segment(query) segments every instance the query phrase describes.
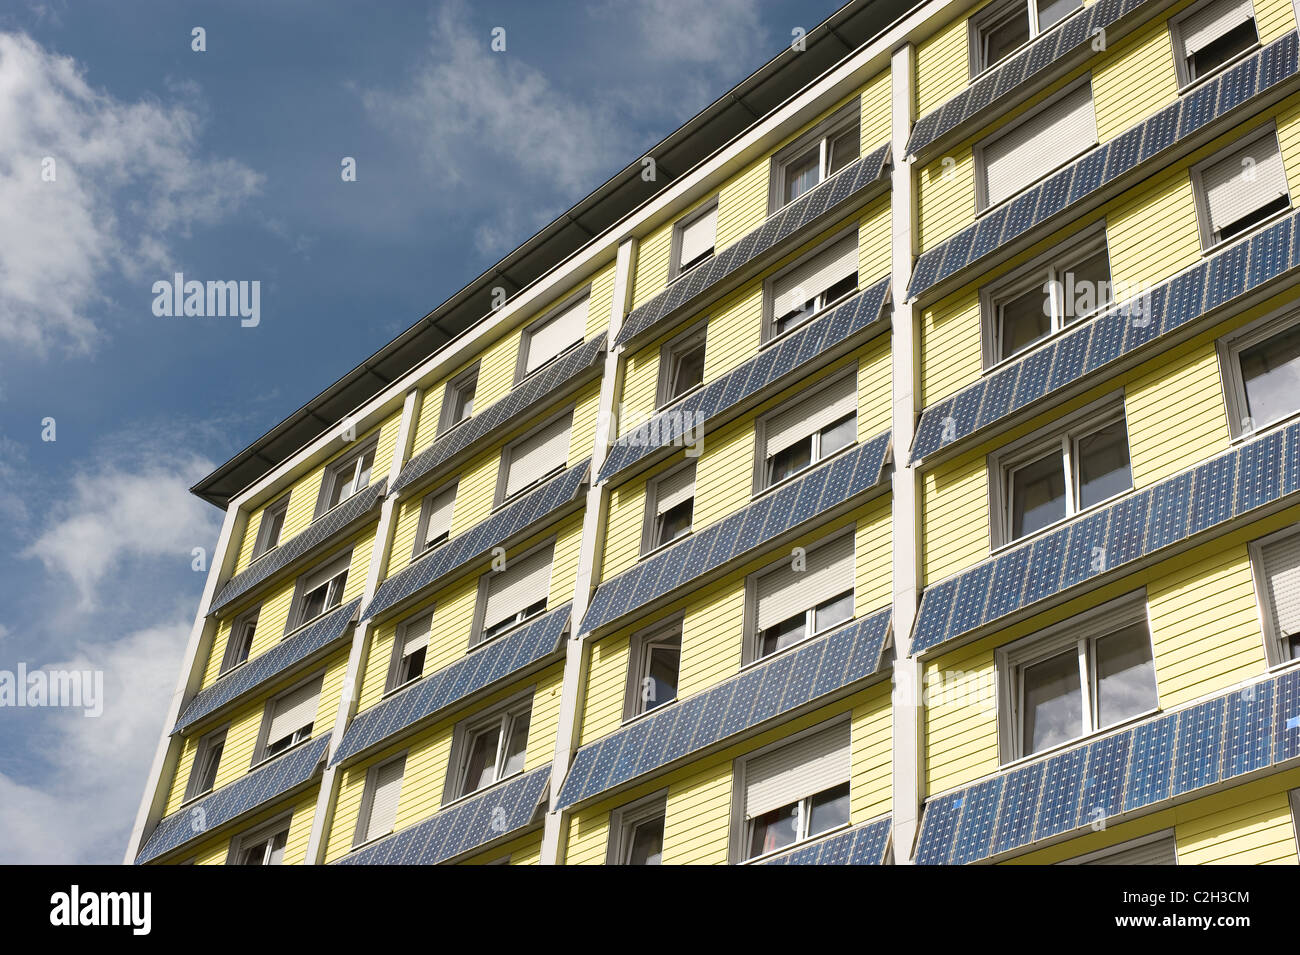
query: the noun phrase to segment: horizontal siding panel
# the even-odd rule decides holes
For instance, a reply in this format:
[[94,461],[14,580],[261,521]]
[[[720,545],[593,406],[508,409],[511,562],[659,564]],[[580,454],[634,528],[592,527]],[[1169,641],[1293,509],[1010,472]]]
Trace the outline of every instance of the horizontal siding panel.
[[1112,279],[1117,289],[1116,298],[1123,301],[1201,261],[1201,252],[1195,201],[1189,173],[1184,167],[1137,191],[1127,195],[1107,213],[1106,227]]
[[1276,792],[1238,805],[1226,807],[1179,824],[1174,828],[1180,864],[1205,865],[1225,864],[1242,865],[1279,864],[1297,865],[1295,834],[1286,792]]
[[926,251],[974,222],[976,199],[974,154],[971,147],[967,145],[949,151],[918,170],[916,187],[918,252]]
[[730,762],[721,762],[714,765],[702,767],[668,789],[663,846],[663,863],[672,865],[726,864],[728,860],[728,843],[731,802],[732,771]]
[[1092,79],[1098,140],[1105,142],[1177,99],[1178,91],[1169,32],[1163,20],[1156,20],[1125,39],[1093,68]]
[[870,691],[867,701],[855,707],[852,712],[850,808],[852,823],[857,824],[890,811],[892,803],[892,716],[890,684],[884,683]]
[[943,103],[964,88],[969,78],[968,27],[968,18],[957,20],[943,27],[930,37],[918,44],[915,49],[915,89],[917,116],[923,116]]
[[727,247],[763,222],[766,217],[769,198],[770,166],[770,156],[765,156],[751,164],[741,173],[724,185],[719,193],[715,248],[721,250]]
[[589,649],[589,662],[581,726],[580,745],[585,745],[618,729],[622,723],[629,662],[630,633],[595,642]]
[[1213,343],[1194,344],[1165,354],[1153,369],[1126,388],[1125,399],[1133,477],[1135,487],[1143,487],[1185,469],[1191,465],[1228,449],[1230,441],[1224,410],[1217,356]]
[[1266,44],[1297,27],[1292,3],[1287,0],[1253,0],[1256,17],[1257,30],[1262,44]]
[[924,474],[922,482],[922,578],[927,585],[983,560],[989,554],[987,467],[983,455],[969,455],[940,465]]
[[926,765],[926,791],[932,793],[946,790],[964,784],[996,770],[999,765],[996,707],[991,704],[989,692],[993,685],[994,659],[993,649],[964,648],[925,664],[926,703],[925,715]]
[[932,405],[978,379],[982,373],[981,325],[978,292],[972,289],[954,294],[921,311],[921,398],[924,406]]

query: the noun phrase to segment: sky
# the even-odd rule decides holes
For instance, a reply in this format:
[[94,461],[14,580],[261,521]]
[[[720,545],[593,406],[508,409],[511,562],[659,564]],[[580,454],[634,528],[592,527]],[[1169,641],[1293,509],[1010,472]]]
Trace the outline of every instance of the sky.
[[[187,493],[188,487],[434,308],[494,262],[789,44],[794,28],[810,29],[839,7],[837,0],[441,0],[433,2],[178,2],[11,0],[0,11],[0,863],[118,863],[122,860],[194,619],[222,512]],[[156,315],[154,285],[180,272],[188,279],[260,282],[259,319]],[[24,669],[99,674],[99,706],[17,706],[2,690]],[[355,181],[343,180],[344,158],[355,160]]]

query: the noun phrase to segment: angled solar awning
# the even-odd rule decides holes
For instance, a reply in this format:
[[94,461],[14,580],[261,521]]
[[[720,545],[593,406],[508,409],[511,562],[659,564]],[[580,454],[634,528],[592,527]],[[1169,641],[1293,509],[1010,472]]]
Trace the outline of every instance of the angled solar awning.
[[915,861],[919,864],[965,864],[1030,847],[1040,841],[1091,830],[1119,818],[1136,816],[1204,795],[1207,788],[1245,775],[1279,769],[1300,759],[1300,669],[1153,718],[928,800],[923,814]]
[[407,462],[394,482],[393,491],[398,491],[424,478],[471,446],[478,446],[487,438],[502,431],[522,418],[531,410],[539,410],[557,401],[557,396],[597,376],[601,370],[600,358],[605,353],[606,333],[602,332],[595,338],[567,352],[551,365],[526,379],[501,399],[452,428]]
[[1036,607],[1042,609],[1084,583],[1093,586],[1124,568],[1161,551],[1172,553],[1194,545],[1197,538],[1244,517],[1293,502],[1300,489],[1300,423],[1281,430],[1275,430],[1181,473],[1123,498],[927,588],[918,611],[910,652],[913,656],[970,636],[987,626]]
[[208,614],[217,613],[286,569],[301,558],[313,553],[326,542],[340,536],[363,519],[386,494],[387,478],[385,477],[327,512],[294,537],[258,558],[245,570],[231,578],[222,588],[214,599]]
[[1094,148],[1057,173],[980,217],[977,222],[922,253],[916,261],[906,295],[913,301],[964,270],[971,269],[994,252],[1047,222],[1069,207],[1082,202],[1096,203],[1118,188],[1115,182],[1142,164],[1167,159],[1175,152],[1186,152],[1202,139],[1201,131],[1249,103],[1258,108],[1290,91],[1299,72],[1297,33],[1293,31],[1272,42],[1237,65],[1181,96],[1179,100],[1109,141]]
[[790,245],[794,237],[807,234],[811,227],[826,220],[832,212],[840,211],[851,199],[859,201],[874,186],[884,186],[890,147],[886,144],[861,157],[793,202],[774,213],[766,222],[691,270],[688,274],[628,314],[614,343],[620,347],[647,334],[662,321],[702,295],[715,292],[726,282],[762,258],[770,258],[778,248]]
[[391,739],[395,735],[447,712],[454,706],[482,690],[510,677],[532,670],[538,664],[557,656],[561,650],[570,615],[571,603],[567,603],[498,638],[481,644],[468,655],[433,673],[368,709],[358,713],[345,730],[330,765],[337,764]]
[[1237,242],[1173,278],[1047,342],[1025,356],[923,410],[911,453],[912,464],[958,449],[971,435],[989,436],[1017,412],[1027,408],[1040,413],[1069,393],[1072,385],[1094,386],[1101,380],[1098,374],[1123,367],[1125,360],[1149,344],[1175,334],[1192,335],[1195,323],[1222,308],[1258,294],[1282,275],[1300,276],[1300,214],[1296,214]]
[[496,512],[486,520],[428,552],[408,567],[384,580],[363,613],[367,619],[394,606],[443,577],[538,523],[580,502],[580,491],[588,476],[590,463],[589,459],[570,468]]
[[874,282],[853,298],[764,350],[754,357],[621,436],[611,446],[598,478],[604,482],[662,449],[679,444],[688,432],[710,425],[745,407],[749,400],[779,384],[789,384],[803,374],[811,361],[821,363],[834,358],[865,331],[880,332],[889,327],[880,320],[889,294],[890,280],[887,276]]
[[315,658],[319,653],[343,637],[354,618],[361,602],[360,597],[318,619],[282,641],[268,651],[246,662],[196,694],[181,712],[172,734],[180,733],[190,726],[307,660]]
[[764,865],[883,865],[887,859],[892,829],[892,816],[885,815],[816,841],[773,856],[758,863]]
[[694,585],[735,558],[757,550],[808,521],[882,486],[891,433],[886,431],[759,498],[746,507],[649,558],[598,586],[580,628],[587,634],[627,616],[688,585]]
[[559,793],[557,808],[563,809],[592,798],[683,759],[703,754],[771,721],[830,698],[831,694],[882,672],[890,631],[891,611],[886,609],[859,619],[825,635],[813,638],[702,692],[656,710],[613,733],[579,749]]
[[552,767],[548,764],[460,801],[416,824],[338,859],[334,864],[353,865],[428,865],[441,863],[520,833],[532,824],[547,788]]
[[136,857],[136,864],[147,862],[189,843],[204,840],[220,828],[311,781],[323,763],[331,735],[327,733],[294,748],[244,776],[188,804],[160,821]]

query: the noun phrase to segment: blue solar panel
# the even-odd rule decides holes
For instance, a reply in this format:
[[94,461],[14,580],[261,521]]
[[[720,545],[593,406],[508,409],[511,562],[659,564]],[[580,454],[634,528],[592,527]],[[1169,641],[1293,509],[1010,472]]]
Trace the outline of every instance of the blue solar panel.
[[1179,718],[1173,796],[1219,782],[1223,753],[1223,725],[1224,699],[1218,698],[1181,711]]
[[841,832],[773,856],[757,863],[763,865],[883,865],[886,858],[892,826],[892,817],[883,816],[855,826]]
[[1045,765],[1043,785],[1034,837],[1038,841],[1075,828],[1083,792],[1083,780],[1086,764],[1086,749],[1075,748],[1048,759]]
[[962,808],[962,794],[950,794],[937,797],[927,802],[923,816],[915,861],[919,865],[941,865],[948,864]]
[[1059,389],[1081,377],[1095,324],[1090,322],[1070,335],[1062,338],[1055,343],[1055,357],[1047,387],[1048,392]]
[[1238,453],[1213,459],[1193,470],[1194,483],[1189,533],[1194,534],[1205,530],[1230,518],[1233,514],[1233,479]]
[[989,854],[1004,778],[999,775],[979,782],[967,790],[963,802],[960,826],[952,851],[951,864],[964,864],[984,857]]
[[1223,779],[1227,779],[1267,767],[1272,761],[1272,711],[1274,683],[1266,682],[1247,687],[1230,695],[1226,701],[1227,724],[1225,738],[1227,747],[1222,770]]
[[1209,276],[1205,306],[1206,310],[1212,309],[1243,294],[1246,290],[1249,242],[1240,242],[1209,262]]
[[1178,129],[1179,109],[1175,106],[1159,111],[1144,123],[1145,133],[1139,161],[1145,162],[1172,145],[1176,140]]
[[1128,766],[1128,760],[1132,739],[1131,734],[1125,733],[1100,740],[1089,746],[1077,827],[1093,825],[1122,811],[1122,797]]
[[1062,573],[1053,585],[1060,591],[1080,583],[1108,569],[1108,540],[1109,514],[1104,511],[1088,515],[1072,523],[1067,533],[1063,535],[1065,548]]
[[[1045,394],[1051,368],[1055,355],[1055,350],[1051,348],[1043,348],[1032,353],[1020,362],[1021,369],[1012,408],[1019,408],[1039,399]],[[969,433],[958,430],[957,435]]]
[[1277,499],[1281,495],[1283,432],[1276,431],[1242,447],[1239,457],[1235,483],[1237,490],[1234,508],[1235,513],[1239,515]]
[[[1039,762],[1006,774],[1003,798],[995,830],[993,850],[996,854],[1029,843],[1037,816],[1038,795],[1042,787],[1044,764]],[[925,813],[929,812],[928,804]]]
[[970,253],[974,257],[982,257],[990,253],[1001,244],[1002,232],[1008,212],[1008,207],[1000,206],[979,219]]
[[1178,719],[1175,715],[1154,720],[1136,727],[1132,732],[1130,767],[1123,806],[1125,812],[1169,798],[1173,781],[1174,750]]
[[1144,123],[1130,129],[1112,140],[1103,181],[1110,182],[1135,167],[1139,159],[1143,139],[1148,125]]

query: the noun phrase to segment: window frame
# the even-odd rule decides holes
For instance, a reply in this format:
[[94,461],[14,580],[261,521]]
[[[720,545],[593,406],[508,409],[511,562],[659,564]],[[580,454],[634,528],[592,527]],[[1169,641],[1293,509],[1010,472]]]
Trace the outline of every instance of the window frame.
[[[854,417],[856,423],[861,410],[861,399],[858,361],[854,360],[848,366],[830,374],[804,391],[791,397],[758,416],[755,420],[755,459],[753,465],[751,500],[782,486],[790,481],[797,480],[822,463],[859,445],[860,439],[855,429],[854,440],[849,444],[822,457],[817,457],[818,449],[816,439],[813,443],[812,455],[808,466],[786,477],[768,484],[767,427],[771,420],[794,404],[805,401],[811,401],[815,396],[836,386],[845,378],[852,377],[854,381],[855,406]],[[815,440],[819,432],[813,435]]]
[[1215,76],[1262,48],[1262,41],[1260,36],[1258,11],[1253,0],[1246,0],[1251,4],[1252,18],[1256,36],[1256,42],[1251,46],[1198,77],[1192,78],[1189,73],[1182,29],[1186,20],[1219,0],[1202,0],[1184,9],[1168,20],[1168,27],[1178,86],[1178,93],[1181,94]]
[[512,457],[520,445],[563,418],[567,417],[569,421],[569,440],[571,445],[573,434],[573,423],[576,412],[576,404],[569,404],[562,410],[545,418],[502,446],[499,457],[498,474],[495,484],[493,510],[495,512],[509,503],[517,500],[567,469],[567,453],[565,460],[534,481],[520,488],[510,495],[506,494]]
[[1224,407],[1228,420],[1232,443],[1237,444],[1290,422],[1300,416],[1300,402],[1295,411],[1278,419],[1255,426],[1248,430],[1244,426],[1249,408],[1240,362],[1241,352],[1283,333],[1300,327],[1300,308],[1290,304],[1228,333],[1219,338],[1216,344],[1221,379],[1223,383]]
[[[669,265],[669,285],[673,284],[676,280],[688,274],[717,252],[716,213],[719,207],[719,196],[715,195],[678,219],[674,224],[671,239]],[[709,255],[684,268],[681,261],[682,239],[684,230],[711,211],[715,213],[715,230],[713,250]]]
[[[1191,166],[1189,173],[1191,181],[1202,255],[1206,255],[1228,243],[1240,241],[1268,225],[1294,212],[1295,208],[1289,178],[1286,174],[1286,164],[1285,155],[1282,151],[1275,121],[1271,119],[1246,132],[1233,142]],[[1283,164],[1283,178],[1287,186],[1288,207],[1276,211],[1252,224],[1243,231],[1224,239],[1214,237],[1214,225],[1210,217],[1203,178],[1206,169],[1248,148],[1272,134]]]
[[[472,651],[479,647],[486,646],[519,627],[543,615],[552,608],[548,584],[547,607],[541,611],[531,614],[525,614],[528,608],[524,608],[516,613],[516,621],[508,627],[490,636],[484,637],[486,609],[490,581],[497,572],[490,567],[481,573],[478,580],[473,622],[467,650]],[[552,536],[512,557],[507,557],[507,568],[500,573],[506,572],[510,563],[526,559],[543,550],[550,548],[552,555],[550,574],[554,575],[555,551],[558,541],[558,536]]]
[[475,362],[471,367],[452,377],[445,385],[442,406],[440,411],[436,437],[441,437],[460,424],[472,417],[473,411],[461,417],[456,418],[454,410],[461,399],[467,387],[472,384],[477,398],[477,387],[480,371],[480,362]]
[[306,735],[292,742],[284,749],[274,754],[269,754],[265,751],[273,741],[269,739],[270,725],[275,705],[281,699],[309,684],[317,681],[321,681],[321,690],[317,697],[317,709],[319,713],[320,696],[324,691],[324,678],[326,673],[325,669],[318,669],[299,679],[291,685],[269,697],[264,705],[259,725],[257,741],[250,766],[251,770],[270,760],[284,755],[311,740],[316,729],[315,718],[306,730]]
[[[662,817],[666,833],[666,814],[668,790],[662,789],[653,793],[611,810],[608,829],[606,865],[628,866],[632,864],[628,860],[636,827],[647,821]],[[662,847],[661,843],[661,861],[662,865]]]
[[1102,859],[1148,846],[1154,843],[1168,840],[1174,849],[1175,864],[1178,864],[1178,854],[1174,828],[1170,828],[1123,841],[1108,847],[1063,860],[1058,865],[1087,865]]
[[[649,478],[646,483],[644,514],[642,532],[638,560],[646,558],[672,545],[688,538],[694,533],[695,490],[694,485],[698,477],[698,458],[687,458],[679,464]],[[692,480],[692,520],[690,528],[682,535],[670,541],[659,544],[656,540],[656,532],[659,522],[657,511],[659,491],[661,484],[688,469],[695,469],[696,473]]]
[[[1052,424],[990,453],[987,460],[991,553],[1032,540],[1079,517],[1115,502],[1133,491],[1132,474],[1132,446],[1127,423],[1127,409],[1122,388],[1099,399]],[[1014,472],[1046,456],[1053,446],[1060,447],[1065,476],[1066,510],[1064,517],[1030,533],[1017,537],[1012,534],[1014,507],[1012,496]],[[1127,489],[1083,508],[1077,506],[1079,496],[1077,444],[1080,440],[1118,422],[1123,422],[1129,455],[1130,485]]]
[[[257,626],[260,617],[261,603],[256,606],[242,612],[233,619],[227,638],[218,674],[220,678],[244,665],[252,656],[251,652]],[[231,658],[233,649],[242,644],[242,635],[240,643],[236,643],[236,635],[246,629],[251,624],[254,628],[254,635],[249,641],[249,653],[237,662],[232,662]]]
[[350,547],[345,550],[321,561],[298,575],[296,581],[285,632],[285,636],[324,616],[344,603],[343,597],[346,593],[347,581],[342,586],[338,605],[326,608],[314,617],[306,618],[302,616],[305,611],[305,601],[308,594],[307,579],[332,568],[338,568],[317,587],[322,586],[336,579],[340,573],[347,573],[350,577],[353,551]]
[[430,546],[421,546],[426,538],[435,500],[450,489],[452,493],[452,518],[454,522],[458,490],[459,476],[450,480],[425,492],[421,498],[420,508],[412,554],[410,560],[414,562],[442,546],[451,538],[450,526],[444,539]]
[[629,639],[629,652],[622,722],[626,724],[652,713],[661,711],[677,702],[680,697],[675,694],[673,698],[661,702],[651,709],[641,709],[640,689],[649,672],[651,652],[655,647],[676,641],[678,648],[678,683],[681,675],[681,653],[683,637],[684,613],[679,613],[665,620],[658,621],[636,633]]
[[[763,282],[762,297],[762,321],[760,350],[797,332],[839,305],[862,292],[861,257],[862,246],[859,226],[855,223],[843,228],[817,245],[814,249],[766,277]],[[783,277],[813,258],[821,254],[853,234],[858,239],[859,263],[857,289],[838,298],[825,300],[808,318],[792,327],[779,332],[776,327],[774,287]],[[827,294],[823,292],[817,298]]]
[[[216,779],[220,771],[220,760],[225,754],[224,749],[231,723],[227,722],[201,736],[196,746],[195,755],[191,765],[184,796],[181,805],[183,806],[216,790]],[[198,788],[200,777],[200,767],[210,761],[212,749],[219,743],[223,748],[213,772],[213,784],[203,789]]]
[[1300,536],[1300,526],[1291,525],[1248,542],[1247,547],[1256,608],[1264,644],[1267,665],[1270,670],[1285,668],[1300,661],[1300,656],[1292,658],[1281,634],[1277,633],[1273,624],[1263,554],[1264,548],[1276,542]]
[[[527,710],[529,725],[529,737],[525,739],[524,754],[526,768],[528,743],[533,729],[533,704],[537,687],[533,685],[499,703],[462,719],[455,725],[446,780],[452,783],[451,787],[444,786],[442,808],[483,793],[507,780],[523,774],[525,767],[508,775],[500,775],[503,767],[503,758],[508,759],[508,752],[501,748],[503,738],[507,746],[516,722],[523,711]],[[501,723],[503,727],[498,738],[498,749],[494,770],[495,779],[491,783],[467,793],[462,793],[466,783],[473,740],[480,732],[491,727],[493,722]]]
[[[355,447],[326,465],[314,515],[313,522],[343,504],[375,482],[376,472],[380,465],[377,452],[379,435],[376,433],[357,443]],[[369,477],[365,487],[356,488],[336,504],[330,507],[329,502],[335,491],[338,482],[348,470],[352,472],[351,482],[355,484],[358,474],[359,463],[368,452],[373,454]]]
[[795,159],[802,155],[815,143],[820,143],[819,172],[819,181],[809,192],[825,183],[842,169],[833,174],[827,175],[827,142],[846,130],[849,126],[857,124],[859,128],[858,159],[862,157],[861,136],[861,100],[859,96],[776,152],[770,162],[768,209],[769,217],[789,205],[784,200],[787,167]]
[[[365,833],[369,826],[374,799],[377,776],[381,769],[400,760],[405,764],[409,754],[408,748],[388,758],[377,761],[367,769],[363,788],[363,792],[350,851],[354,851],[384,838],[396,831],[396,825],[386,832],[370,838],[365,838]],[[406,769],[404,764],[401,783],[405,785]],[[399,810],[400,808],[400,791],[399,793]]]
[[585,340],[585,333],[553,356],[530,371],[527,370],[528,354],[532,336],[542,327],[586,298],[589,306],[593,287],[589,283],[566,297],[560,302],[544,312],[541,316],[527,323],[521,331],[514,377],[512,387],[519,385],[525,380],[552,366],[564,355],[583,344]]
[[703,387],[703,382],[693,385],[674,396],[670,394],[677,362],[686,354],[698,347],[704,350],[707,357],[707,339],[708,323],[707,319],[693,325],[672,338],[660,348],[658,378],[656,392],[656,413],[679,401]]
[[[284,522],[287,517],[287,511],[292,491],[286,493],[265,507],[261,514],[258,530],[255,539],[253,553],[250,564],[255,562],[278,547],[283,533]],[[276,529],[274,542],[269,542],[271,525],[267,522],[276,518],[280,518],[280,526]]]
[[406,657],[402,651],[405,641],[406,634],[410,627],[427,619],[429,624],[429,631],[425,646],[426,659],[427,663],[429,642],[432,636],[432,629],[437,604],[431,604],[427,607],[417,611],[400,620],[395,627],[388,671],[385,682],[384,697],[393,694],[423,679],[423,673],[419,676],[398,682],[399,675]]
[[273,841],[276,836],[283,832],[285,836],[285,854],[287,855],[288,839],[292,831],[293,810],[288,810],[261,824],[238,834],[232,838],[227,855],[226,865],[240,865],[239,859],[243,856],[246,850],[259,843],[265,844]]
[[[994,67],[1007,61],[1030,44],[1046,31],[1040,27],[1038,5],[1034,0],[1007,0],[1007,2],[990,4],[968,19],[968,67],[969,78],[972,82]],[[990,63],[983,63],[983,38],[993,21],[1000,21],[1017,7],[1027,8],[1029,35],[1026,41],[997,60]],[[1081,2],[1076,8],[1045,29],[1051,30],[1066,22],[1087,7]]]
[[[1000,766],[1004,768],[1026,760],[1038,759],[1089,738],[1161,712],[1158,680],[1153,687],[1157,701],[1155,707],[1129,716],[1116,723],[1102,726],[1097,713],[1097,674],[1095,648],[1098,641],[1140,623],[1145,629],[1153,663],[1155,659],[1153,635],[1146,591],[1143,587],[995,649],[995,679]],[[1066,652],[1072,644],[1075,648],[1080,670],[1080,733],[1061,742],[1032,753],[1023,753],[1023,682],[1017,675],[1026,668]]]

